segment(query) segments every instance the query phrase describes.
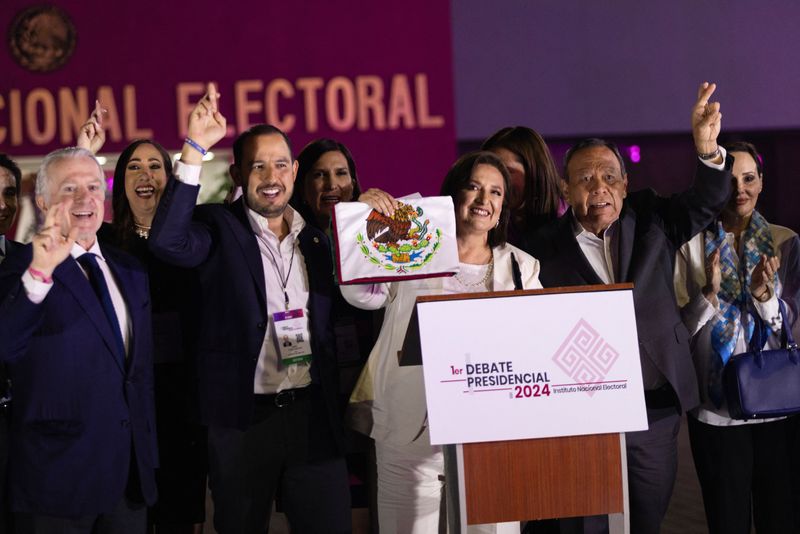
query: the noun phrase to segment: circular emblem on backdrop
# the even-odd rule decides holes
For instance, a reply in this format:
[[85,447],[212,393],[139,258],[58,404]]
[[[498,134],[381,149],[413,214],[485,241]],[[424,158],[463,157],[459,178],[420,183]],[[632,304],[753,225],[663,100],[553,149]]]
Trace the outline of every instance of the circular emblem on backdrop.
[[416,270],[429,263],[439,248],[442,233],[440,229],[429,228],[430,223],[429,219],[421,220],[423,209],[399,202],[393,217],[386,216],[374,210],[370,212],[366,220],[366,237],[361,233],[356,234],[356,240],[362,253],[372,263],[386,270],[404,273]]
[[28,8],[20,12],[14,19],[8,31],[8,43],[11,54],[19,65],[28,70],[35,72],[50,72],[64,65],[74,51],[76,40],[76,30],[71,20],[63,10],[55,6],[49,5],[43,5]]

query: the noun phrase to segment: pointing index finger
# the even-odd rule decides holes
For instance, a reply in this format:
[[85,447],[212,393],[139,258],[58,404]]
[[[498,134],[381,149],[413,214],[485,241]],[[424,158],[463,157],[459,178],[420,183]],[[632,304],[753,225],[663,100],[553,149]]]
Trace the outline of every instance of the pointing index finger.
[[91,118],[94,118],[98,124],[102,124],[102,120],[103,114],[107,113],[107,110],[101,106],[99,100],[95,100],[95,108],[91,114]]
[[214,82],[209,82],[207,86],[207,92],[206,94],[209,100],[211,111],[213,112],[217,111],[217,100],[218,96]]
[[43,224],[43,228],[47,228],[51,227],[58,222],[62,204],[58,203],[50,206],[47,210],[45,214],[45,218]]
[[70,216],[70,211],[73,204],[73,198],[68,198],[60,203],[61,209],[61,217],[58,222],[61,227],[61,234],[66,237],[70,233],[72,229],[71,221]]

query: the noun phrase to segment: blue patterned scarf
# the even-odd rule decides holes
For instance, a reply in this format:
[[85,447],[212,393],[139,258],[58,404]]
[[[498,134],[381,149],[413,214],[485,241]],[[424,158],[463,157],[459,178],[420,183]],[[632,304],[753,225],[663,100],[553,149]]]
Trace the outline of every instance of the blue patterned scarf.
[[[711,400],[719,407],[722,401],[721,382],[722,369],[732,354],[736,345],[740,329],[744,329],[745,341],[749,343],[753,333],[754,321],[749,307],[751,274],[763,255],[770,257],[775,255],[771,231],[767,222],[758,212],[754,210],[749,224],[742,234],[743,256],[738,263],[737,270],[736,253],[726,239],[722,223],[718,221],[705,230],[705,262],[711,262],[710,257],[719,247],[720,253],[721,283],[717,296],[721,312],[712,321],[711,343],[712,347],[712,357],[710,378],[708,386]],[[780,295],[780,281],[776,272],[774,283],[775,292]]]

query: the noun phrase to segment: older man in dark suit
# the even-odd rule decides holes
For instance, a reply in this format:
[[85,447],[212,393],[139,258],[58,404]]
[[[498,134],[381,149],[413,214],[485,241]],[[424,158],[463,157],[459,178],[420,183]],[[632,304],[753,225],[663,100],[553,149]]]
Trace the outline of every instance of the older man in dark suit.
[[[704,83],[700,88],[692,114],[693,135],[698,158],[695,183],[686,191],[668,198],[659,197],[652,189],[628,193],[624,162],[614,144],[598,139],[588,139],[573,146],[565,156],[564,194],[571,208],[564,217],[544,227],[531,237],[528,251],[541,261],[540,279],[545,287],[632,282],[649,430],[626,434],[631,533],[657,533],[668,506],[674,483],[677,466],[677,437],[681,412],[698,405],[698,387],[688,347],[688,333],[682,323],[671,280],[676,250],[710,223],[723,207],[730,193],[730,170],[732,161],[717,144],[721,118],[718,103],[708,103],[716,85]],[[607,529],[604,519],[592,518],[585,521],[585,533]]]
[[[278,488],[293,532],[346,532],[350,530],[350,504],[346,468],[342,454],[343,430],[337,408],[337,374],[330,318],[333,293],[332,263],[327,239],[288,205],[297,171],[287,136],[275,127],[260,124],[239,135],[233,146],[234,161],[229,170],[235,182],[243,188],[243,196],[232,204],[196,206],[200,166],[204,152],[226,134],[225,118],[218,112],[216,89],[210,84],[208,92],[191,114],[186,142],[175,171],[178,178],[167,187],[152,226],[149,243],[155,254],[168,262],[196,270],[202,291],[197,350],[201,416],[209,428],[209,483],[215,508],[214,526],[220,534],[261,534],[267,531],[272,501]],[[286,345],[280,342],[284,335],[300,341]]]
[[37,180],[37,205],[47,214],[44,225],[31,244],[12,251],[0,267],[0,360],[7,363],[14,386],[10,460],[10,495],[19,533],[142,533],[146,523],[145,505],[155,502],[154,468],[157,462],[153,402],[152,341],[146,271],[131,257],[98,243],[96,233],[102,222],[106,180],[91,152],[74,148],[53,152],[44,159]]

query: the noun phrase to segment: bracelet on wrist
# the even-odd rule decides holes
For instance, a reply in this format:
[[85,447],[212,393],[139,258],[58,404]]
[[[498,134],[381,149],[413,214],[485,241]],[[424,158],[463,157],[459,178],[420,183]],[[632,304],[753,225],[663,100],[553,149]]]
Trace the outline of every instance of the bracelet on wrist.
[[199,152],[204,156],[206,155],[208,151],[199,144],[192,139],[188,137],[186,137],[184,141],[187,144]]
[[32,276],[34,280],[47,284],[52,284],[53,282],[52,277],[47,276],[42,272],[33,268],[28,268],[28,273]]
[[707,153],[698,152],[698,156],[700,159],[705,161],[717,159],[722,154],[718,145],[715,150],[711,152]]

